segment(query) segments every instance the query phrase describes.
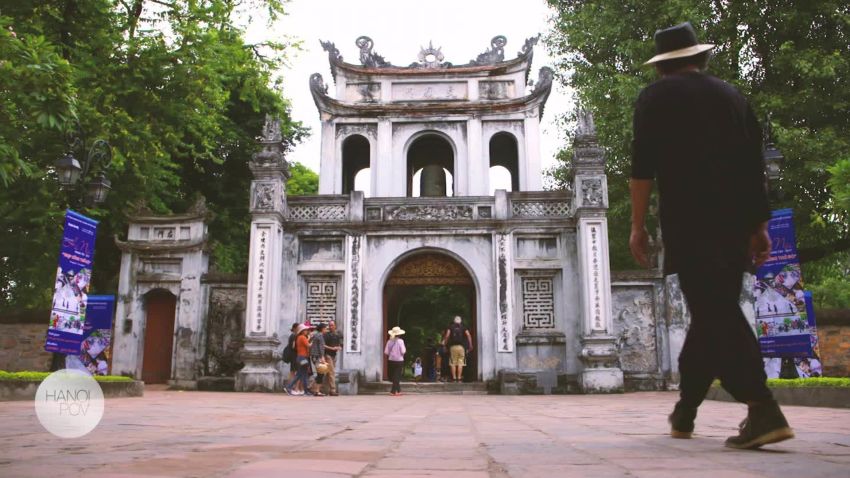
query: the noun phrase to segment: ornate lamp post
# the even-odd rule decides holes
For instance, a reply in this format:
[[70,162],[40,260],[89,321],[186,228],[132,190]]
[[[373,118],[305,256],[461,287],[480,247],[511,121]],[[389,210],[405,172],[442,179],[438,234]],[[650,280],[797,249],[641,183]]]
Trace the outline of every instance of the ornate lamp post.
[[780,177],[782,165],[785,159],[781,152],[775,146],[773,140],[773,135],[769,117],[765,119],[764,134],[764,143],[763,158],[765,165],[765,169],[768,181],[768,193],[771,199],[781,199],[781,195],[778,186],[778,181]]
[[[111,183],[106,177],[106,172],[112,160],[112,149],[108,142],[102,139],[95,140],[87,151],[78,126],[77,131],[73,133],[69,145],[69,151],[54,163],[60,186],[69,189],[75,188],[79,181],[87,176],[94,166],[98,175],[86,185],[86,198],[89,204],[100,204],[104,202],[111,188]],[[73,153],[82,154],[83,158],[82,166]]]
[[[96,177],[87,183],[85,190],[85,204],[100,204],[104,202],[111,188],[111,183],[105,176],[112,159],[112,148],[106,140],[100,139],[95,140],[87,151],[82,136],[80,127],[78,123],[76,130],[69,135],[68,146],[68,151],[54,163],[55,171],[61,188],[69,191],[69,203],[74,204],[79,198],[79,194],[75,194],[76,190],[81,179],[85,179],[94,166],[96,173]],[[51,365],[51,372],[65,367],[65,355],[54,352]],[[75,152],[82,157],[82,163],[74,156]]]

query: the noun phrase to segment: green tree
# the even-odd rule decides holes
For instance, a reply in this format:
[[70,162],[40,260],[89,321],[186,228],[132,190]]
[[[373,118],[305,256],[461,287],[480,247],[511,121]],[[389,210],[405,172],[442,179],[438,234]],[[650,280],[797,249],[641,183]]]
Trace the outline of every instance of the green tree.
[[318,193],[318,183],[319,179],[318,174],[300,163],[295,162],[290,165],[291,176],[288,180],[286,185],[287,195],[291,196],[304,195],[313,195]]
[[[276,43],[246,44],[237,19],[237,2],[226,0],[178,0],[166,2],[147,0],[65,0],[50,2],[20,0],[3,7],[0,68],[18,76],[0,79],[1,102],[0,121],[0,165],[8,179],[0,194],[0,308],[41,307],[48,303],[67,196],[50,176],[53,161],[62,154],[65,134],[78,122],[88,141],[103,137],[111,143],[115,157],[109,173],[114,188],[106,205],[86,208],[84,212],[100,220],[93,286],[100,291],[115,291],[120,255],[111,238],[126,231],[127,217],[143,205],[156,213],[183,212],[201,193],[215,214],[210,226],[213,262],[225,270],[243,270],[247,251],[237,254],[234,243],[246,249],[249,219],[246,197],[251,178],[247,166],[266,115],[281,117],[284,142],[293,146],[307,131],[290,118],[280,79],[274,74],[292,45]],[[250,2],[267,8],[272,18],[283,13],[282,1],[266,0]],[[19,77],[29,81],[31,85],[14,83]],[[41,73],[48,68],[57,71],[56,75]],[[2,121],[15,116],[17,123]],[[14,25],[14,36],[7,26]]]
[[[634,267],[627,247],[630,210],[628,188],[632,110],[639,90],[655,79],[655,71],[642,63],[653,55],[653,31],[688,20],[695,26],[702,41],[716,44],[709,72],[736,85],[750,99],[757,114],[770,116],[775,142],[786,158],[779,187],[785,196],[775,207],[794,207],[797,223],[799,250],[809,282],[818,282],[821,269],[818,260],[843,260],[834,254],[850,249],[850,212],[848,208],[850,165],[850,90],[844,86],[850,77],[850,7],[845,1],[791,2],[783,0],[744,2],[685,0],[549,0],[556,13],[545,43],[559,59],[556,72],[558,79],[574,90],[579,104],[593,111],[600,141],[607,153],[609,181],[612,265],[617,268]],[[568,144],[551,176],[563,186],[570,159]],[[575,118],[569,115],[563,119],[567,128],[574,126]]]

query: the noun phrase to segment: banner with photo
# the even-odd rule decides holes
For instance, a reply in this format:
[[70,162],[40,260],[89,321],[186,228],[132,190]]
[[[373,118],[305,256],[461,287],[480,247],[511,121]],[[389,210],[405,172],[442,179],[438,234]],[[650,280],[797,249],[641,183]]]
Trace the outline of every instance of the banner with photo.
[[67,210],[57,270],[49,325],[44,349],[49,352],[78,355],[83,338],[88,298],[88,291],[91,279],[95,241],[98,222],[71,210]]
[[804,291],[800,265],[797,254],[793,214],[791,209],[774,210],[768,228],[772,243],[770,258],[756,272],[755,291],[756,332],[760,343],[763,356],[771,358],[806,358],[815,357],[817,353],[817,336],[810,292]]
[[112,327],[115,303],[115,297],[111,295],[91,295],[88,299],[86,314],[85,330],[83,336],[83,340],[79,352],[80,365],[93,375],[108,375],[111,350]]

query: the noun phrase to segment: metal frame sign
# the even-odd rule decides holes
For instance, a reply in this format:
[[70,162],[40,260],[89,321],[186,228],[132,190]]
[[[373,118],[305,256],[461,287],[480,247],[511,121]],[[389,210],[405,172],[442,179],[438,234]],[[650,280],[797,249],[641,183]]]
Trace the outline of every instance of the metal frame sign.
[[60,251],[49,325],[44,349],[49,352],[76,355],[80,353],[80,346],[84,338],[88,292],[90,286],[98,221],[67,209],[65,219],[63,236]]
[[811,294],[804,291],[800,265],[797,254],[793,214],[790,208],[773,211],[768,227],[772,244],[770,257],[756,272],[755,294],[756,330],[763,357],[812,357],[816,354],[817,338],[813,310],[811,306]]

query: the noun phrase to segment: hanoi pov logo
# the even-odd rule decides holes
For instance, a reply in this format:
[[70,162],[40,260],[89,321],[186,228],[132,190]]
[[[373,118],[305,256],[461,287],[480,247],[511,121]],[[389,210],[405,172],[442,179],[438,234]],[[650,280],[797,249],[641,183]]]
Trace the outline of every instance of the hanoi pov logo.
[[47,431],[61,438],[76,438],[89,434],[99,423],[104,413],[104,401],[102,389],[94,379],[83,371],[64,369],[50,374],[40,385],[36,393],[35,404],[36,413],[41,424]]

